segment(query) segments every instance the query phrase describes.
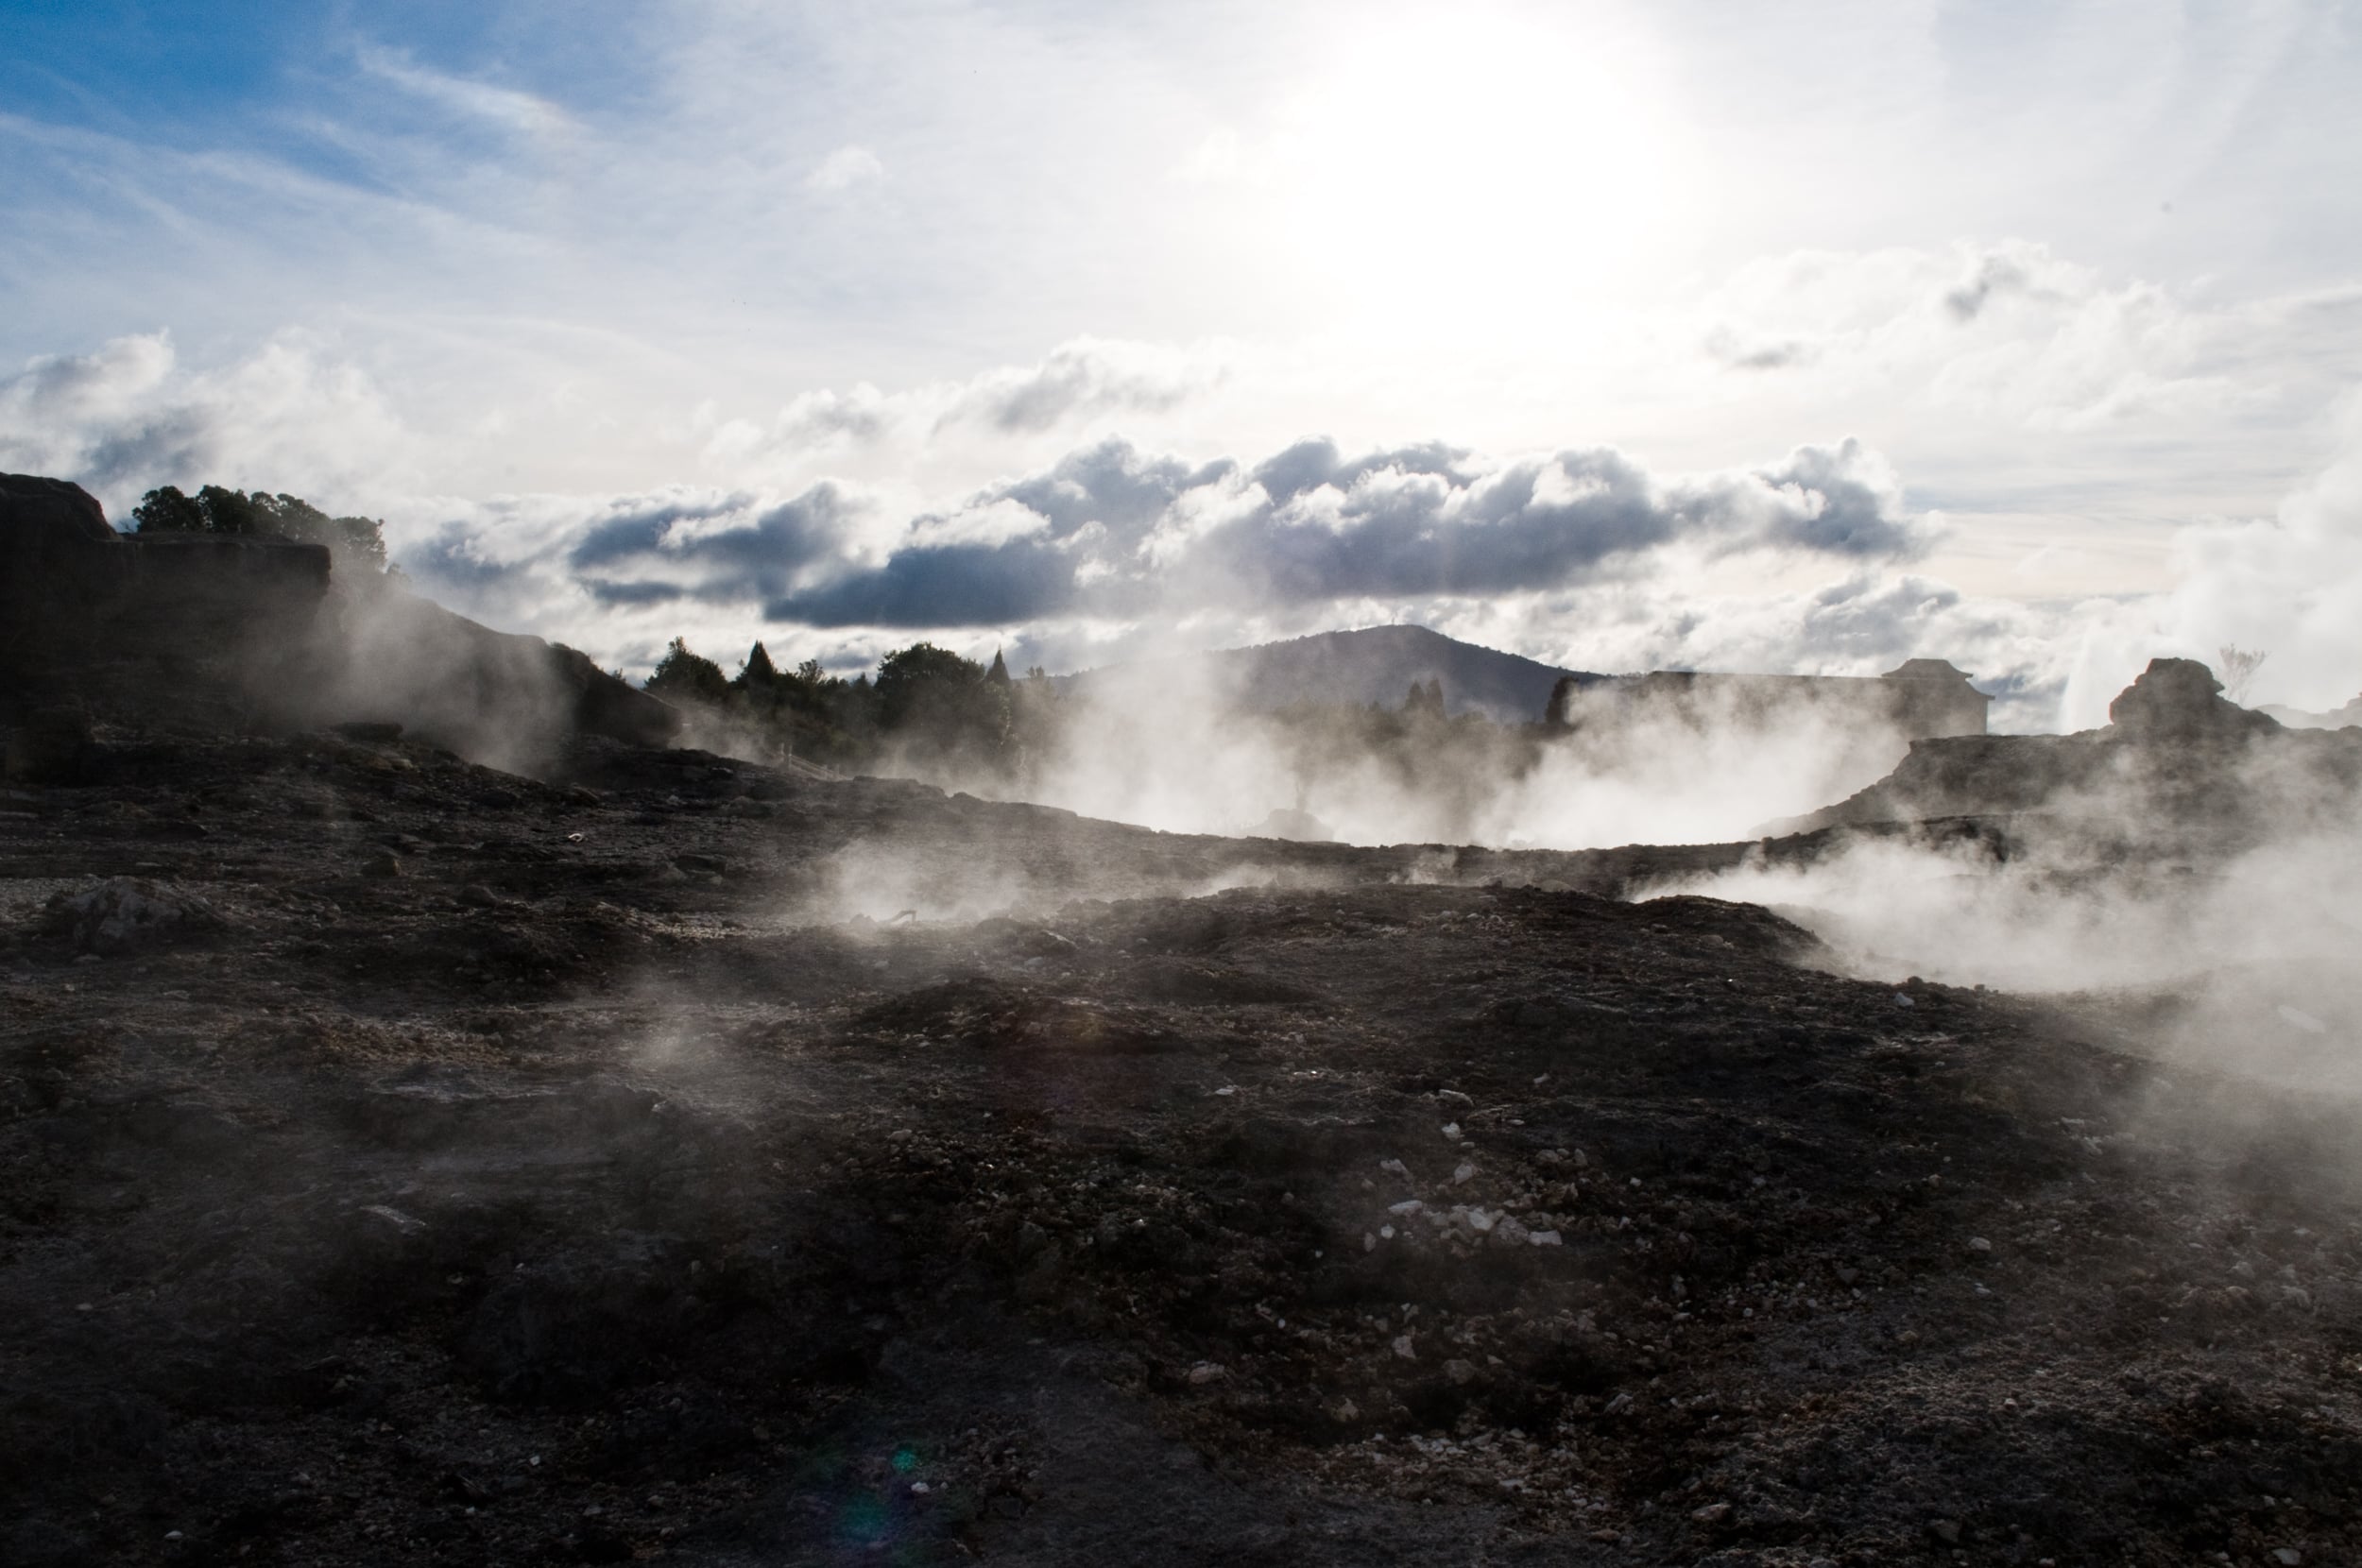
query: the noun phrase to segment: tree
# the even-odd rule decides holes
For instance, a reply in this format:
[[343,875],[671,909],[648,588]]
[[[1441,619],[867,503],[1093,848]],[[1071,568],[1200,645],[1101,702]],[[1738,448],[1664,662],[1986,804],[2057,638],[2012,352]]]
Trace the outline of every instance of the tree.
[[2219,674],[2225,689],[2225,693],[2233,703],[2244,706],[2248,690],[2255,674],[2268,656],[2266,652],[2258,650],[2244,650],[2234,644],[2225,644],[2218,651],[2220,664]]
[[132,510],[139,533],[195,533],[275,538],[327,546],[335,568],[379,575],[389,574],[381,521],[357,516],[332,517],[300,498],[284,493],[245,492],[215,486],[204,486],[194,499],[170,486],[151,489]]
[[881,662],[875,685],[881,717],[887,729],[900,728],[921,713],[957,706],[984,682],[984,670],[973,661],[926,641],[888,653]]
[[1001,651],[997,649],[993,659],[984,677],[989,683],[1005,688],[1010,685],[1010,676]]
[[1010,716],[1009,688],[988,681],[984,668],[954,653],[922,642],[888,654],[881,663],[875,689],[880,725],[920,750],[997,758],[1007,742]]
[[730,683],[717,664],[688,650],[683,639],[676,637],[643,685],[643,690],[670,700],[686,700],[717,707],[727,700]]
[[767,692],[779,682],[780,677],[763,643],[758,640],[753,646],[733,684],[741,690],[761,693]]
[[175,486],[168,486],[151,489],[131,511],[136,523],[135,533],[199,533],[211,531],[207,514],[200,504]]

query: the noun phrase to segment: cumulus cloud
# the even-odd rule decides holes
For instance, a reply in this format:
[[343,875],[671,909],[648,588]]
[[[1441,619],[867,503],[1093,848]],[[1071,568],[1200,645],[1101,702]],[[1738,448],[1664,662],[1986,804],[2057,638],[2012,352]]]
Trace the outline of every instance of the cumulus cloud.
[[1720,554],[1757,549],[1879,561],[1909,556],[1926,543],[1926,523],[1904,511],[1894,475],[1857,442],[1801,449],[1759,469],[1658,480],[1612,449],[1579,450],[1502,461],[1435,444],[1346,455],[1325,438],[1300,442],[1252,467],[1226,458],[1198,464],[1110,439],[1070,453],[1049,469],[977,492],[962,507],[914,517],[881,560],[830,556],[848,537],[849,500],[833,486],[819,486],[742,523],[718,527],[710,514],[676,506],[610,517],[586,533],[569,559],[612,598],[653,598],[665,590],[711,602],[760,603],[767,620],[816,626],[994,626],[1060,615],[1136,616],[1215,607],[1314,605],[1354,599],[1527,594],[1565,588],[1678,543]]
[[368,376],[325,352],[307,333],[282,333],[244,359],[203,373],[180,367],[170,335],[162,332],[114,338],[89,354],[42,356],[0,383],[0,468],[72,477],[94,491],[112,513],[121,514],[142,491],[156,485],[215,482],[339,496],[364,480],[394,470],[411,452],[410,435]]

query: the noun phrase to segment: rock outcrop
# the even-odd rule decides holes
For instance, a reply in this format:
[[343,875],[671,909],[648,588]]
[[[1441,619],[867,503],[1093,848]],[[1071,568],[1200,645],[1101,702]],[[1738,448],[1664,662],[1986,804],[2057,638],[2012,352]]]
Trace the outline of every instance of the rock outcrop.
[[2062,736],[1969,736],[1918,741],[1892,774],[1844,801],[1804,818],[1770,826],[1773,833],[1954,818],[2039,815],[2052,831],[2120,852],[2144,842],[2232,849],[2289,827],[2349,821],[2362,785],[2362,731],[2294,731],[2227,700],[2209,667],[2188,658],[2158,658],[2112,703],[2107,727]]
[[2218,694],[2224,690],[2208,666],[2192,658],[2153,658],[2145,672],[2109,705],[2110,721],[2121,740],[2150,746],[2202,747],[2238,744],[2254,736],[2278,733],[2283,727],[2269,716],[2242,707]]
[[91,719],[312,727],[351,720],[393,722],[474,759],[531,772],[578,734],[661,746],[679,733],[678,713],[569,648],[485,627],[382,579],[338,581],[325,546],[248,536],[116,533],[94,496],[66,480],[0,474],[0,728],[9,731],[0,752],[11,775],[74,782],[87,768]]

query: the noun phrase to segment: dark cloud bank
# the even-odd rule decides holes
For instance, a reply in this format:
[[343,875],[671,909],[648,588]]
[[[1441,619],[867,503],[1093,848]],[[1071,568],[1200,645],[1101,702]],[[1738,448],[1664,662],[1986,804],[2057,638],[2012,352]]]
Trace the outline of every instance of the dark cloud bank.
[[1565,588],[1620,570],[1652,551],[1681,544],[1712,553],[1772,549],[1864,560],[1908,558],[1926,548],[1925,524],[1904,513],[1893,479],[1857,442],[1798,449],[1776,466],[1661,482],[1619,452],[1600,448],[1497,463],[1436,444],[1346,456],[1327,439],[1305,440],[1251,468],[1228,458],[1197,465],[1112,440],[1072,453],[1046,471],[984,489],[956,511],[916,518],[889,552],[864,556],[856,542],[861,500],[828,483],[777,505],[740,496],[621,508],[586,529],[567,549],[567,566],[604,604],[758,605],[768,622],[823,627],[957,628],[1088,613],[1127,618],[1157,610],[1275,608],[1350,599],[1486,596]]

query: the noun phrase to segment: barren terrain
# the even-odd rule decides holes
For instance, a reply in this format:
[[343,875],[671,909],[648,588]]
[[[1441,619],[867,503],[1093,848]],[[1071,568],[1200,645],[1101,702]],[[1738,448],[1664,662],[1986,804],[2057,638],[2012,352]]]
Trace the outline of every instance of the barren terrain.
[[2350,1106],[2159,1066],[2143,1054],[2143,1009],[2104,996],[2064,1004],[1840,978],[1808,934],[1760,909],[1695,898],[1622,901],[1635,877],[1725,861],[1737,849],[1522,855],[1177,838],[883,781],[798,778],[696,753],[588,743],[556,784],[496,774],[380,729],[263,738],[104,729],[83,779],[0,797],[0,1559],[11,1563],[752,1563],[2337,1562],[2362,1543],[2362,1237]]

